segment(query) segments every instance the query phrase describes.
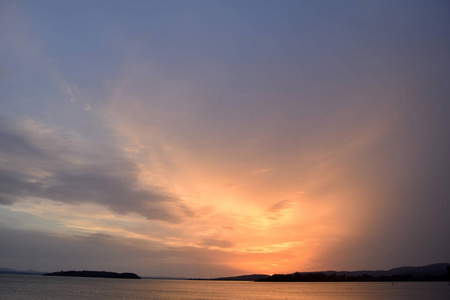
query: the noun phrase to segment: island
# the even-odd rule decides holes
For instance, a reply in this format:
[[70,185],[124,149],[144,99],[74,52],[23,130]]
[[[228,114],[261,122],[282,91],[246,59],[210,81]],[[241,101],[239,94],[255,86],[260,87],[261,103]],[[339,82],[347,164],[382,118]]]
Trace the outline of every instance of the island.
[[78,271],[71,270],[69,271],[64,271],[42,274],[45,276],[60,276],[81,277],[86,277],[107,278],[113,278],[134,279],[140,279],[142,278],[133,273],[121,273],[102,271],[86,271],[88,270]]

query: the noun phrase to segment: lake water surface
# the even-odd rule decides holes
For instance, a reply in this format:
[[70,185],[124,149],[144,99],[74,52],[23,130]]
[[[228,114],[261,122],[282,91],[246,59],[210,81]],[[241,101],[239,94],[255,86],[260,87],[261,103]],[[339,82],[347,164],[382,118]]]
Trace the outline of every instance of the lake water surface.
[[308,299],[315,300],[334,299],[395,300],[399,299],[410,300],[450,300],[450,286],[448,282],[410,282],[382,283],[378,282],[368,283],[292,283],[258,282],[204,281],[174,280],[156,280],[146,279],[140,280],[64,277],[53,277],[29,275],[6,275],[0,274],[0,300],[30,299],[62,299],[66,300],[93,299],[99,300],[108,299],[153,299],[157,300],[200,299],[256,299],[260,300],[267,299],[275,300],[282,299]]

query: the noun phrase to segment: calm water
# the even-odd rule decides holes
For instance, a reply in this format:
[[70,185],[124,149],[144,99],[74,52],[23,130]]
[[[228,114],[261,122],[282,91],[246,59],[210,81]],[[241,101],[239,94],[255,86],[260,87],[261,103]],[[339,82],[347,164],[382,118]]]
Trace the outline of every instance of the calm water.
[[172,299],[176,300],[181,299],[261,299],[309,299],[313,300],[334,299],[342,299],[387,300],[391,299],[426,300],[450,300],[450,284],[445,282],[436,282],[392,283],[278,283],[244,282],[201,281],[165,280],[152,280],[148,279],[140,280],[112,279],[65,277],[51,277],[27,275],[0,275],[0,300],[30,299],[62,299],[66,300],[79,299]]

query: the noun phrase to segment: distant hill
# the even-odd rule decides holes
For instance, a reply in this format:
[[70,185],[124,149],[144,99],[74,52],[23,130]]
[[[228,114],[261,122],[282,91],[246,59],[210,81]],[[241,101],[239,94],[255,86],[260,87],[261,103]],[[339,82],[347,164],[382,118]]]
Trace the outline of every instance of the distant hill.
[[70,270],[72,271],[64,271],[42,274],[45,276],[61,276],[82,277],[87,277],[108,278],[115,278],[136,279],[140,279],[142,278],[133,273],[120,273],[101,271],[85,271],[87,270],[80,271],[76,271]]
[[290,274],[277,274],[264,278],[258,279],[258,281],[278,281],[313,282],[330,282],[363,281],[445,281],[450,280],[450,264],[446,263],[441,263],[424,266],[416,267],[401,267],[388,270],[378,270],[374,271],[370,270],[354,271],[333,271],[311,272],[298,272]]
[[359,276],[364,274],[368,274],[372,276],[392,276],[409,274],[419,276],[427,275],[434,276],[439,276],[446,275],[447,271],[446,269],[450,264],[446,263],[440,263],[424,266],[415,267],[409,266],[395,268],[388,270],[379,270],[373,271],[369,270],[355,271],[329,271],[321,272],[328,275],[335,274],[340,275],[345,274],[348,276]]
[[17,270],[9,268],[0,268],[0,274],[12,274],[29,275],[41,275],[44,273],[42,272],[41,272],[33,270]]

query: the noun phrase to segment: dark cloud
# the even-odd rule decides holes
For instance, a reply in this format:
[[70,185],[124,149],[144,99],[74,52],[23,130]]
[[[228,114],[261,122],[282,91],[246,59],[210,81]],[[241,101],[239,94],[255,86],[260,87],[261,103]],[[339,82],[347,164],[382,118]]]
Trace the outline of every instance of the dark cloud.
[[1,195],[0,198],[0,204],[3,205],[10,205],[14,203],[14,200],[7,196],[3,195]]
[[4,118],[0,118],[0,154],[10,154],[28,156],[39,158],[43,158],[44,154],[29,138],[25,133],[18,128],[17,123],[11,121]]
[[119,170],[111,170],[88,168],[88,170],[56,173],[49,179],[50,185],[43,190],[43,197],[58,201],[69,202],[82,202],[87,201],[102,204],[108,206],[114,211],[119,213],[136,212],[150,219],[158,219],[173,222],[179,221],[178,213],[185,215],[185,207],[175,198],[155,188],[152,190],[145,190],[137,187],[135,183],[136,179],[131,172],[125,172],[123,173]]
[[0,203],[5,204],[12,204],[20,199],[25,196],[29,196],[33,195],[38,196],[42,188],[42,184],[38,182],[33,182],[31,181],[33,177],[26,174],[17,172],[12,170],[0,170]]
[[[0,147],[2,158],[0,173],[0,203],[6,205],[32,198],[42,198],[64,203],[76,203],[89,202],[103,205],[118,213],[124,214],[131,212],[141,214],[147,218],[172,222],[180,222],[185,216],[194,216],[193,212],[177,198],[155,187],[142,187],[137,184],[136,170],[134,164],[123,157],[112,147],[108,149],[98,149],[98,153],[93,153],[102,158],[95,161],[85,161],[92,153],[88,155],[73,153],[56,155],[54,149],[45,142],[50,137],[44,137],[38,140],[28,131],[17,123],[2,120],[2,124],[7,124],[0,131]],[[94,144],[91,149],[96,149]]]

